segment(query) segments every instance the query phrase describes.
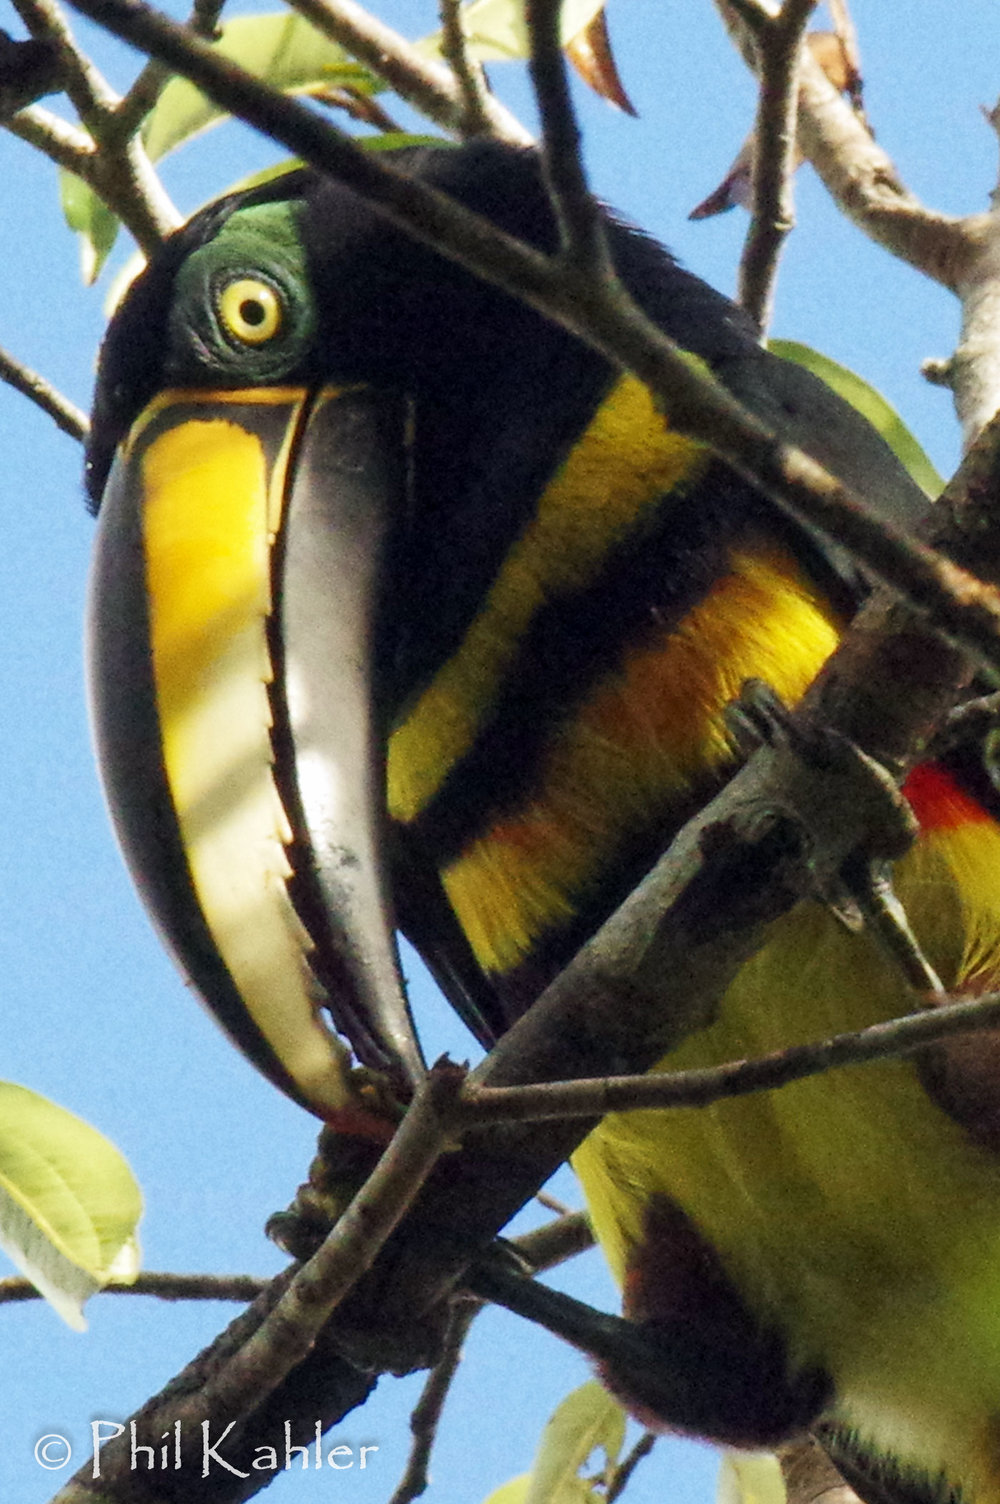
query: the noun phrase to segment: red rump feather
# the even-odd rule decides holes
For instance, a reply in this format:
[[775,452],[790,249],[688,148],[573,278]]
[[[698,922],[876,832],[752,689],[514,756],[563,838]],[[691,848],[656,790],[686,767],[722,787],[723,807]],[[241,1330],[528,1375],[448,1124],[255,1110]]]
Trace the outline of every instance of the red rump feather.
[[903,783],[903,792],[910,804],[922,830],[930,831],[954,828],[967,823],[989,821],[991,817],[972,797],[962,790],[950,774],[937,763],[926,763],[913,769]]

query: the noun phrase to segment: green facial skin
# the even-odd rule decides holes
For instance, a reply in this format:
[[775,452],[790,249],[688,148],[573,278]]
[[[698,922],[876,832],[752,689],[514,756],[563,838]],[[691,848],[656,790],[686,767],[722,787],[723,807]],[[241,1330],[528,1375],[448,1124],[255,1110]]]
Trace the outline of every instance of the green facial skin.
[[[195,380],[223,384],[253,385],[283,381],[301,364],[314,339],[317,321],[304,247],[297,227],[302,205],[280,201],[239,210],[227,220],[217,235],[186,260],[178,273],[168,327],[167,376],[177,384]],[[276,332],[266,339],[247,341],[227,323],[221,307],[227,288],[244,281],[272,292],[281,314]]]

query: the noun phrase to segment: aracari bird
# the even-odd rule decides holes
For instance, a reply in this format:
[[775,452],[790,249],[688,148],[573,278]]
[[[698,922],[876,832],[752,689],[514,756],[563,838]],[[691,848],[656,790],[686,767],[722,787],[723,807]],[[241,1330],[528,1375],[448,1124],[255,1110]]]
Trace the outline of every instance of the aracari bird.
[[[211,205],[168,240],[127,294],[104,343],[88,460],[89,490],[100,516],[90,624],[93,711],[109,800],[129,863],[169,947],[222,1024],[272,1080],[322,1117],[343,1106],[343,1075],[328,1011],[365,1063],[406,1079],[423,1069],[398,973],[392,926],[403,928],[484,1044],[494,1041],[632,888],[684,821],[719,789],[740,760],[724,709],[753,677],[793,704],[819,671],[866,588],[858,569],[659,413],[645,388],[560,327],[403,233],[343,185],[301,169]],[[695,1332],[701,1356],[690,1413],[662,1419],[727,1443],[761,1447],[822,1421],[865,1498],[897,1504],[1000,1504],[1000,1166],[990,1054],[979,1035],[935,1072],[913,1058],[846,1070],[707,1108],[611,1115],[574,1156],[598,1238],[623,1288],[626,1314],[653,1330]],[[746,317],[649,238],[608,214],[605,229],[618,274],[644,312],[756,414],[900,522],[916,522],[926,500],[867,422],[803,370],[762,350]],[[856,1028],[908,1010],[907,986],[868,933],[852,934],[819,902],[806,902],[770,927],[766,944],[729,986],[714,1020],[662,1061],[664,1067],[706,1065]],[[950,990],[983,991],[1000,977],[1000,831],[975,748],[914,769],[904,786],[920,831],[894,876],[920,944]],[[535,156],[493,144],[398,151],[390,160],[526,241],[552,251],[558,237]]]

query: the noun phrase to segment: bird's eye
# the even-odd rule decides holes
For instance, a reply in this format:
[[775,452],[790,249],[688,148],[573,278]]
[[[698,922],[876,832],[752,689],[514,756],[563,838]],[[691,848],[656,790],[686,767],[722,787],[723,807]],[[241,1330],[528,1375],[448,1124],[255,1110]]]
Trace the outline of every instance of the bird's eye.
[[234,338],[247,345],[261,345],[271,340],[280,332],[283,321],[283,306],[279,295],[271,285],[254,278],[240,278],[229,283],[221,292],[218,302],[219,317],[226,332]]

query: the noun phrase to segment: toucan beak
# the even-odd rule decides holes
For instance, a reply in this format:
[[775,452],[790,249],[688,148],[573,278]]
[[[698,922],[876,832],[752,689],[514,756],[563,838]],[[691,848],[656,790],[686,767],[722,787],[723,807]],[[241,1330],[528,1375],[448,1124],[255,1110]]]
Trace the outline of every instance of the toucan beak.
[[327,1014],[364,1064],[389,1072],[403,1089],[424,1070],[398,968],[385,870],[384,728],[377,708],[375,638],[387,537],[406,500],[405,418],[399,402],[369,389],[278,389],[220,393],[176,390],[152,401],[120,450],[103,496],[90,594],[88,649],[92,716],[108,801],[126,859],[164,938],[203,998],[237,1042],[277,1084],[322,1116],[345,1106],[344,1052],[328,1024]]

